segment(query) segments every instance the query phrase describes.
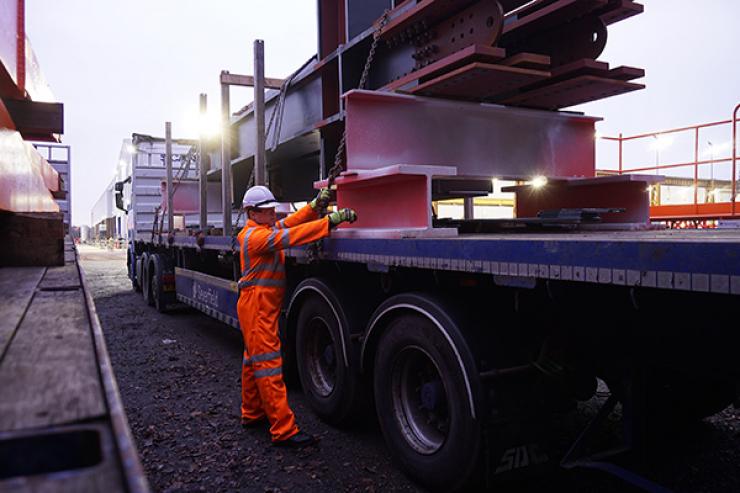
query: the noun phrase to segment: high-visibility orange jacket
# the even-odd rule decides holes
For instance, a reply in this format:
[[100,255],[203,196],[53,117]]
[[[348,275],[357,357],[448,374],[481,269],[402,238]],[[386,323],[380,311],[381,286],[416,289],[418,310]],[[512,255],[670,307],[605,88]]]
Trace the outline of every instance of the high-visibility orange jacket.
[[245,345],[242,373],[242,397],[241,416],[248,421],[257,420],[267,416],[273,441],[285,440],[299,432],[294,416],[288,404],[286,390],[282,377],[282,363],[278,330],[278,321],[285,290],[285,255],[283,249],[316,241],[329,235],[329,218],[316,219],[317,213],[307,205],[279,222],[273,227],[258,224],[250,219],[238,235],[242,272],[242,276],[238,284],[240,292],[237,311]]

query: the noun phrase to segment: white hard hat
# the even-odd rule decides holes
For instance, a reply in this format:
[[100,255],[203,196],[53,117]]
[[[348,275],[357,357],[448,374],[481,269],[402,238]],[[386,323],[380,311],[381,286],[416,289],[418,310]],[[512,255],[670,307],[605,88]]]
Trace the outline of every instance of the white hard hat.
[[272,193],[267,187],[258,185],[250,188],[245,192],[242,203],[242,207],[271,208],[277,207],[278,203]]

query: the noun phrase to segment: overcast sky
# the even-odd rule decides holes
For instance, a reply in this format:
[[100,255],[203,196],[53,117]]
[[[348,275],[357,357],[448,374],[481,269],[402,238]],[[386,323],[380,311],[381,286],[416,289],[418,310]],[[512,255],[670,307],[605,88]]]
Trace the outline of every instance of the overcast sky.
[[[252,41],[257,38],[265,39],[267,77],[285,77],[316,52],[316,2],[312,0],[282,0],[260,1],[234,0],[95,0],[26,0],[26,28],[41,66],[57,99],[65,104],[65,131],[63,142],[72,146],[73,166],[73,224],[88,224],[92,205],[113,176],[122,140],[133,132],[164,135],[164,121],[172,120],[174,137],[195,137],[198,93],[206,92],[215,119],[220,96],[218,76],[222,68],[235,73],[252,73]],[[733,107],[740,101],[740,0],[644,0],[646,13],[610,27],[607,47],[601,58],[613,66],[626,65],[646,68],[646,90],[573,108],[606,119],[597,126],[602,135],[635,134],[730,118]],[[729,139],[729,125],[715,135],[701,137],[702,149],[711,138],[716,148]],[[232,91],[232,107],[236,108],[251,100],[250,90]],[[612,151],[600,149],[599,162],[613,162]]]

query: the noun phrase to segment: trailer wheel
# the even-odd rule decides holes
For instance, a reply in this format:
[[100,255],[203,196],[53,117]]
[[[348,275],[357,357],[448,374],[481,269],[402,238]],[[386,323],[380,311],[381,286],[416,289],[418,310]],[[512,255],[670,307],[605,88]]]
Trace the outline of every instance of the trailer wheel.
[[151,257],[150,265],[151,289],[151,295],[153,300],[153,304],[159,313],[164,313],[168,311],[168,306],[175,302],[175,297],[173,293],[165,290],[165,285],[163,277],[166,274],[171,273],[171,269],[168,269],[167,260],[163,255],[156,254]]
[[481,452],[481,428],[479,422],[473,418],[465,388],[464,375],[448,342],[425,316],[404,314],[390,322],[379,342],[374,365],[374,386],[377,414],[383,434],[393,457],[411,477],[432,490],[453,491],[462,489],[475,478],[480,461]]
[[313,294],[305,300],[300,309],[297,321],[296,346],[296,354],[299,377],[307,399],[314,412],[325,421],[335,425],[345,425],[359,415],[359,408],[362,401],[361,383],[356,372],[344,364],[340,322],[337,314],[326,301]]
[[129,249],[127,257],[127,264],[128,274],[131,281],[132,289],[136,292],[140,292],[141,288],[138,283],[138,277],[140,273],[140,264],[136,257],[135,253],[130,250]]
[[144,299],[148,305],[153,306],[154,302],[152,294],[151,282],[150,273],[150,261],[151,255],[145,252],[141,258],[142,267],[141,268],[141,277],[139,278],[139,282],[142,288],[142,295]]

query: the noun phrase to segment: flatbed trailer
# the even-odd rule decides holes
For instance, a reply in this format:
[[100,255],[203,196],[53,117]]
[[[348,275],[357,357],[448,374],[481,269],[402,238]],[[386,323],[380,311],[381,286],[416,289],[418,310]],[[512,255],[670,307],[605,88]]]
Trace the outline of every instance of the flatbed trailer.
[[[633,458],[646,450],[649,430],[676,427],[719,411],[736,400],[740,369],[735,352],[739,336],[717,320],[737,318],[740,289],[740,234],[737,230],[578,231],[464,235],[454,238],[324,239],[319,259],[305,246],[286,250],[288,288],[281,325],[286,374],[299,377],[313,409],[329,423],[341,424],[358,418],[374,393],[380,421],[385,433],[394,433],[392,425],[381,416],[393,416],[398,422],[402,442],[388,444],[404,469],[417,480],[429,463],[404,462],[404,455],[434,447],[434,432],[422,428],[442,400],[432,379],[406,389],[391,376],[387,382],[378,381],[377,365],[393,365],[381,357],[395,325],[412,319],[427,331],[407,343],[433,356],[448,399],[456,408],[447,416],[475,426],[445,437],[445,446],[458,445],[454,456],[442,459],[446,469],[439,480],[468,482],[477,472],[460,473],[460,468],[477,463],[489,481],[506,481],[524,472],[562,462],[562,466],[604,468],[604,462],[581,452],[598,426],[591,426],[574,453],[549,447],[547,422],[577,401],[592,397],[597,378],[607,382],[614,398],[604,405],[604,414],[613,409],[617,399],[623,403],[624,443],[610,452],[610,460],[629,469],[639,469]],[[185,237],[175,235],[171,244],[134,246],[151,266],[145,298],[163,310],[182,302],[237,329],[237,280],[228,276],[233,239],[225,236]],[[378,398],[385,388],[426,410],[423,415],[393,413],[393,400]],[[607,470],[629,480],[635,476],[610,464]],[[486,462],[479,458],[485,447]],[[425,349],[425,339],[435,344]]]
[[150,490],[133,441],[109,358],[102,330],[85,276],[79,264],[76,249],[68,235],[64,243],[64,262],[58,266],[0,267],[0,285],[4,294],[0,320],[0,490],[23,492],[48,491],[67,491],[146,492]]
[[[184,227],[165,230],[154,222],[130,221],[128,268],[133,287],[162,312],[184,303],[237,328],[239,198],[251,184],[267,184],[285,204],[309,200],[320,186],[332,186],[337,206],[357,208],[359,221],[338,228],[318,244],[286,250],[286,297],[280,322],[284,374],[299,379],[311,408],[328,423],[341,424],[364,419],[373,407],[392,457],[410,477],[432,490],[462,490],[474,483],[504,481],[547,466],[584,467],[610,472],[637,486],[657,491],[661,488],[631,471],[640,468],[657,430],[676,428],[737,403],[740,368],[735,352],[740,336],[718,320],[736,320],[740,290],[740,234],[736,231],[667,231],[649,223],[649,185],[661,179],[654,176],[595,176],[593,117],[556,109],[644,88],[631,80],[644,76],[642,69],[610,66],[596,59],[604,47],[607,25],[640,13],[643,6],[632,1],[462,1],[395,2],[373,1],[349,3],[319,0],[318,55],[285,80],[264,79],[261,42],[255,42],[255,77],[221,72],[224,130],[220,150],[201,142],[199,164],[189,185],[159,197],[160,210],[169,201],[184,218]],[[566,449],[551,440],[556,418],[594,395],[600,379],[612,393],[592,422]],[[472,198],[490,193],[493,178],[516,181],[516,219],[497,221],[474,218]],[[604,448],[592,439],[618,402],[622,404],[622,443]],[[130,211],[137,211],[138,175],[149,177],[149,190],[164,189],[164,167],[132,169]],[[229,85],[255,85],[255,102],[233,116],[229,109]],[[437,218],[433,203],[454,198],[466,202],[465,219]],[[177,210],[188,188],[194,192],[198,183],[199,207]],[[213,196],[221,200],[222,221],[211,218]]]

